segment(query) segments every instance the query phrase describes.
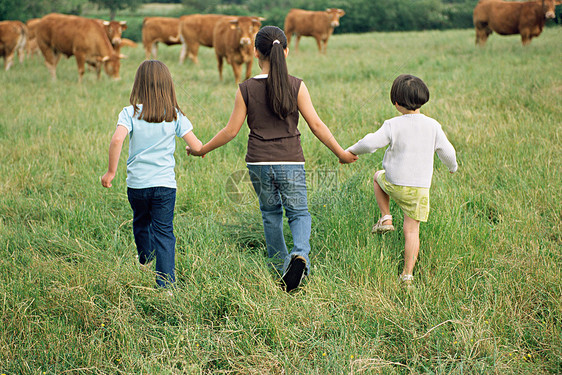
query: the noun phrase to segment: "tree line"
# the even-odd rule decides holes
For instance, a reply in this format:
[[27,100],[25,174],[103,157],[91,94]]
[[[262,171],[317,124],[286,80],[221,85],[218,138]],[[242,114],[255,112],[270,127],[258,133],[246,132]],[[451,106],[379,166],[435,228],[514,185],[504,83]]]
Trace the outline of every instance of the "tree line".
[[[266,18],[265,24],[283,26],[285,16],[291,8],[297,8],[313,10],[323,10],[328,7],[344,9],[346,13],[335,33],[356,33],[376,31],[407,31],[437,29],[472,28],[472,12],[478,0],[280,0],[164,0],[158,2],[183,4],[177,15],[196,13],[217,13],[237,15],[258,15]],[[0,0],[0,20],[9,19],[18,19],[24,21],[31,18],[40,17],[51,12],[56,12],[80,15],[86,5],[94,4],[107,11],[107,17],[113,20],[118,10],[129,9],[133,12],[146,2],[154,2],[145,0]],[[561,20],[559,5],[556,21]]]
[[0,20],[17,20],[26,21],[32,18],[37,18],[53,12],[68,14],[81,15],[84,7],[89,4],[94,4],[100,7],[108,10],[108,18],[114,18],[118,10],[137,8],[147,1],[141,0],[0,0]]
[[341,24],[334,32],[339,33],[356,33],[376,31],[403,31],[437,29],[463,28],[472,27],[472,12],[478,0],[314,0],[281,0],[273,2],[269,0],[183,0],[184,7],[194,9],[205,9],[211,12],[215,12],[249,14],[256,13],[267,18],[265,24],[283,25],[286,14],[292,8],[298,8],[312,10],[323,10],[327,8],[341,8],[347,13],[341,20]]

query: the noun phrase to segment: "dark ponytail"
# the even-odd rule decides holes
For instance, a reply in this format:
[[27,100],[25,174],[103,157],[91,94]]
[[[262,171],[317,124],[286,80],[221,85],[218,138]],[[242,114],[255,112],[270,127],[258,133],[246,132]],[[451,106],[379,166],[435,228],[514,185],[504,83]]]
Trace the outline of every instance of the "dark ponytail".
[[255,40],[255,46],[264,60],[269,60],[270,65],[270,69],[266,83],[266,88],[267,98],[270,108],[280,119],[284,119],[290,114],[297,110],[297,101],[289,81],[288,71],[284,51],[287,47],[287,39],[284,33],[280,28],[273,26],[264,26],[257,34]]

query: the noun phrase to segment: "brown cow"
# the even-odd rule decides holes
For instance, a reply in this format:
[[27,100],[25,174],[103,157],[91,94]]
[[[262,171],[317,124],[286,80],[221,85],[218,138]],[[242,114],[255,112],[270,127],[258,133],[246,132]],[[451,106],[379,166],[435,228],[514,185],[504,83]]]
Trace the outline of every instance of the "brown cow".
[[240,82],[242,64],[246,64],[246,74],[245,79],[250,79],[254,55],[254,43],[255,37],[261,25],[263,18],[242,16],[240,17],[225,17],[219,20],[214,28],[213,37],[213,43],[218,63],[219,76],[222,81],[223,57],[232,66],[236,85]]
[[179,17],[180,23],[180,36],[182,44],[182,48],[180,56],[180,63],[184,62],[186,57],[189,57],[194,63],[198,64],[198,50],[200,45],[208,47],[213,47],[213,30],[219,20],[226,15],[214,14],[208,14],[204,15],[200,14],[193,14]]
[[476,31],[476,44],[482,46],[485,44],[488,37],[493,31],[501,35],[507,35],[520,34],[523,46],[529,44],[532,38],[540,35],[543,29],[546,19],[555,17],[554,9],[556,4],[560,4],[561,0],[543,0],[524,2],[520,2],[514,1],[506,2],[499,0],[481,0],[476,6],[473,13],[473,20]]
[[79,82],[81,82],[85,70],[84,66],[85,62],[96,70],[98,79],[100,78],[101,66],[103,62],[107,75],[115,79],[119,79],[120,60],[123,56],[116,53],[111,45],[104,29],[96,20],[82,17],[58,14],[53,13],[43,17],[36,25],[35,30],[37,42],[45,59],[46,64],[54,80],[56,80],[56,66],[62,54],[68,57],[75,55],[79,74]]
[[142,26],[142,39],[145,50],[146,59],[150,59],[151,55],[155,58],[157,57],[158,43],[159,41],[169,46],[181,43],[179,35],[179,18],[163,17],[145,17]]
[[38,47],[35,35],[35,30],[34,32],[35,25],[41,20],[38,18],[32,18],[34,19],[29,19],[26,23],[28,30],[28,37],[26,45],[26,50],[28,58],[29,57],[31,57],[36,54],[39,54],[39,47]]
[[339,19],[346,14],[342,9],[329,8],[325,11],[310,11],[299,9],[291,9],[285,19],[284,30],[289,45],[293,33],[296,34],[296,41],[295,50],[297,50],[301,36],[312,36],[316,40],[319,52],[326,53],[327,43],[329,38],[332,34],[335,27],[339,26]]
[[5,70],[8,71],[12,65],[15,52],[17,51],[21,63],[24,56],[24,50],[27,38],[27,27],[20,21],[0,21],[0,54],[4,59]]
[[123,31],[127,29],[126,21],[107,21],[99,19],[97,21],[103,26],[110,41],[115,51],[118,53],[120,52],[122,36]]

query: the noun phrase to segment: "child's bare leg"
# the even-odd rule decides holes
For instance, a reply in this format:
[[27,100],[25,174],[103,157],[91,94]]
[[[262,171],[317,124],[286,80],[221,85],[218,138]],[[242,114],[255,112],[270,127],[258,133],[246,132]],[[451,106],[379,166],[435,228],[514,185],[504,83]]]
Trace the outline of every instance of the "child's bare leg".
[[[375,173],[374,178],[374,191],[376,200],[382,216],[390,215],[390,197],[382,190],[377,181],[377,176],[384,171],[380,170]],[[380,224],[388,225],[392,224],[392,220],[386,220]]]
[[404,264],[402,275],[412,275],[414,267],[418,257],[419,251],[419,228],[420,222],[411,218],[404,214],[404,222],[403,227],[405,239]]

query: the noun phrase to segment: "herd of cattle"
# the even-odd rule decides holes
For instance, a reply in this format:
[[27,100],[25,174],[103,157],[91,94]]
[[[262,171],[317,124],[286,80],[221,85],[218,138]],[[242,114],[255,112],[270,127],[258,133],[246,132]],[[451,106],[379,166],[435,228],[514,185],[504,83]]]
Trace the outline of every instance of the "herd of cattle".
[[[29,20],[25,24],[20,21],[0,21],[0,56],[4,57],[5,71],[9,69],[17,52],[21,63],[25,54],[30,55],[40,49],[52,78],[56,80],[56,66],[62,55],[75,56],[81,82],[87,64],[93,67],[99,79],[103,65],[107,75],[115,79],[119,79],[120,59],[126,57],[120,53],[122,46],[136,47],[136,43],[120,36],[127,27],[126,22],[109,21],[52,13],[38,19]],[[219,76],[221,80],[224,59],[232,66],[236,83],[241,81],[242,65],[246,65],[245,79],[250,78],[253,61],[253,42],[264,18],[210,14],[190,14],[178,18],[164,17],[145,17],[142,27],[142,39],[146,58],[157,57],[158,43],[169,45],[182,44],[179,60],[182,64],[187,56],[197,65],[199,45],[214,48],[218,64]],[[524,2],[496,0],[480,0],[474,9],[473,20],[476,31],[476,45],[483,45],[493,31],[502,35],[520,34],[524,45],[529,44],[532,38],[540,35],[547,19],[555,17],[555,6],[561,4],[562,0],[537,0]],[[290,44],[292,34],[296,35],[296,50],[302,35],[315,37],[319,51],[325,53],[328,40],[345,12],[340,9],[331,8],[324,11],[290,10],[285,19],[284,29]]]
[[[5,60],[5,70],[9,69],[17,52],[21,63],[26,54],[30,55],[40,49],[52,78],[56,80],[56,66],[62,55],[75,57],[81,82],[87,63],[95,70],[99,79],[103,67],[108,76],[119,80],[120,60],[126,56],[120,53],[122,46],[136,46],[135,42],[121,37],[122,33],[127,27],[126,22],[107,21],[76,16],[51,13],[39,19],[33,19],[24,24],[20,21],[0,21],[0,54]],[[214,48],[217,59],[220,79],[222,80],[222,67],[225,59],[232,66],[236,83],[240,82],[242,66],[246,65],[246,79],[250,77],[253,60],[253,42],[264,18],[258,17],[234,16],[211,14],[192,14],[177,18],[165,17],[145,17],[142,27],[142,40],[147,58],[156,57],[159,42],[167,45],[182,44],[180,63],[188,56],[194,63],[198,63],[198,50],[200,45]],[[312,36],[317,40],[319,51],[325,51],[327,42],[335,27],[339,26],[339,18],[345,14],[344,10],[332,8],[325,11],[311,11],[292,9],[286,17],[286,30],[289,37],[294,33],[297,37],[297,47],[301,36]]]

